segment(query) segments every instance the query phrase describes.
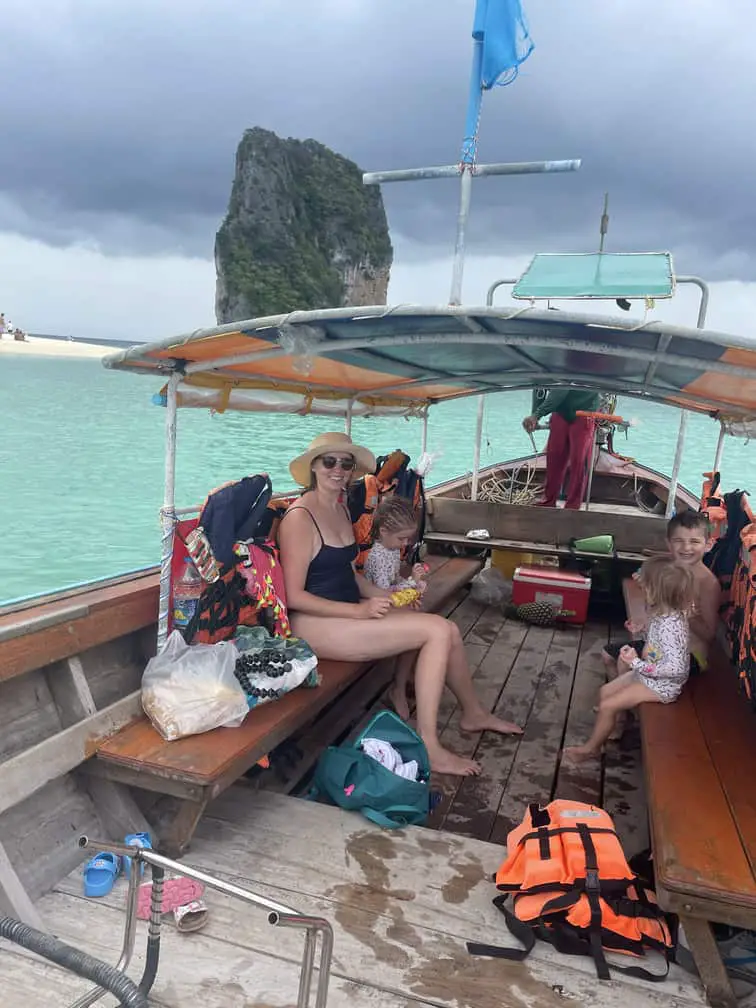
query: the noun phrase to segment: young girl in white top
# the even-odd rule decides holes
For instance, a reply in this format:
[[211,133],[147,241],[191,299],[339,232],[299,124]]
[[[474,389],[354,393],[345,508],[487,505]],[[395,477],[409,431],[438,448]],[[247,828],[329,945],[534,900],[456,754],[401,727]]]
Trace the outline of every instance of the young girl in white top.
[[[671,703],[678,698],[689,675],[690,666],[688,617],[694,598],[694,580],[691,568],[661,555],[647,560],[638,574],[638,581],[644,592],[649,620],[642,655],[629,645],[625,645],[619,652],[616,679],[601,687],[597,720],[591,737],[584,745],[565,748],[562,755],[568,762],[581,762],[598,756],[604,743],[611,734],[618,715],[645,702]],[[645,627],[632,625],[632,633],[641,632]]]
[[[422,597],[427,585],[423,578],[427,568],[422,564],[415,564],[412,568],[410,577],[401,577],[402,551],[416,538],[418,525],[417,517],[410,501],[404,498],[393,495],[384,499],[376,509],[371,533],[373,544],[367,557],[363,572],[365,578],[379,587],[391,592],[408,587],[416,588]],[[391,701],[397,714],[406,721],[409,717],[409,707],[407,697],[407,684],[414,661],[413,653],[405,653],[398,658],[394,682],[390,691]],[[419,600],[413,605],[419,609]]]

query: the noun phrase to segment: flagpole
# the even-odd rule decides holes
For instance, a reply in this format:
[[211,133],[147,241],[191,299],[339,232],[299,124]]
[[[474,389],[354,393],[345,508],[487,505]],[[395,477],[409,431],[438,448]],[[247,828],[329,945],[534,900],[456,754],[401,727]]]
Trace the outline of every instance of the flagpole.
[[[477,153],[478,128],[482,102],[482,78],[483,38],[475,38],[474,44],[465,132],[461,156],[460,202],[459,207],[449,303],[453,305],[461,305],[465,257],[465,243],[471,203],[473,174]],[[476,8],[476,23],[479,12]]]

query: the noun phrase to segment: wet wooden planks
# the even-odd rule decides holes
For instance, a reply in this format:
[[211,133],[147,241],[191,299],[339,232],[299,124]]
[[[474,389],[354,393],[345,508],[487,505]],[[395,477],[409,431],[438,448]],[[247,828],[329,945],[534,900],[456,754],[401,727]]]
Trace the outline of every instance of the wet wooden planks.
[[609,743],[603,759],[576,768],[561,764],[561,747],[585,741],[593,726],[599,687],[607,680],[600,652],[615,632],[607,621],[592,621],[582,627],[541,628],[504,617],[499,609],[486,608],[471,621],[472,602],[468,600],[465,612],[453,614],[464,634],[478,692],[486,708],[523,726],[523,736],[500,736],[489,732],[474,735],[460,731],[454,700],[446,695],[442,708],[442,742],[460,754],[476,758],[483,765],[480,776],[467,778],[436,777],[432,785],[442,795],[428,822],[434,828],[463,836],[505,844],[508,831],[520,821],[528,802],[565,798],[603,805],[617,820],[618,829],[630,855],[646,845],[646,815],[638,748]]
[[[231,789],[215,802],[199,828],[191,861],[211,873],[304,912],[325,917],[334,927],[335,939],[328,1004],[334,1008],[463,1008],[528,1008],[533,1005],[556,1008],[567,1000],[587,1008],[662,1008],[697,1008],[703,1004],[699,985],[673,964],[669,986],[627,979],[599,986],[589,957],[563,957],[541,942],[524,964],[468,956],[466,940],[490,942],[504,927],[491,901],[493,888],[488,877],[498,861],[497,847],[460,837],[440,835],[418,827],[386,834],[356,814],[280,796]],[[167,918],[163,931],[160,969],[150,1002],[165,1008],[181,1008],[199,1001],[209,1008],[286,1008],[295,1004],[302,934],[269,926],[265,913],[207,889],[208,926],[196,935],[179,935]],[[39,902],[52,931],[64,940],[112,963],[117,958],[123,925],[125,881],[120,879],[110,894],[94,901],[83,898],[80,875],[72,874]],[[36,1008],[62,997],[65,1004],[89,986],[4,944],[0,946],[0,961],[7,1003]],[[130,973],[138,978],[143,966],[147,923],[138,921],[136,953]]]

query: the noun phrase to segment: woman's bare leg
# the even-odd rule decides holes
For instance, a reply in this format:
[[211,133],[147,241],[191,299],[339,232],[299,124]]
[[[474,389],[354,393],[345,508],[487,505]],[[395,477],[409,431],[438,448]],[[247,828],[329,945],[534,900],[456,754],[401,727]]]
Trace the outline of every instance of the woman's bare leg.
[[407,722],[410,717],[410,712],[407,694],[408,682],[417,658],[416,652],[405,652],[397,658],[394,680],[389,690],[389,698],[398,716]]
[[618,713],[632,709],[644,702],[662,702],[658,694],[641,682],[632,682],[626,684],[623,688],[607,694],[603,693],[607,686],[603,687],[596,724],[589,740],[581,746],[567,747],[563,750],[563,756],[567,762],[579,763],[598,757],[614,726]]
[[400,654],[407,651],[418,651],[415,678],[418,730],[426,745],[432,769],[438,773],[464,776],[480,772],[480,765],[475,761],[461,757],[444,748],[439,741],[437,727],[438,709],[445,682],[452,641],[451,623],[442,617],[419,613],[389,613],[380,619],[368,620],[332,619],[295,613],[291,619],[293,632],[307,641],[319,658],[346,661],[369,661]]
[[471,732],[488,730],[504,734],[522,734],[522,729],[513,723],[500,719],[483,707],[476,693],[464,647],[464,643],[457,625],[449,621],[451,636],[451,646],[446,682],[455,695],[461,707],[460,718],[460,726],[462,730]]

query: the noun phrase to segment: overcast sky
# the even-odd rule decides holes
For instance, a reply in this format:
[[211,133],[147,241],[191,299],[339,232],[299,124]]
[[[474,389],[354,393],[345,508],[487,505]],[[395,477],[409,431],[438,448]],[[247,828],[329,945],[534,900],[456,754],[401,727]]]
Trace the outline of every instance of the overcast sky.
[[[31,331],[142,339],[213,323],[213,241],[230,193],[236,146],[244,128],[258,125],[298,138],[313,137],[357,161],[364,170],[451,163],[458,159],[468,87],[474,0],[38,0],[24,9],[16,0],[1,0],[5,92],[0,107],[0,310]],[[611,194],[608,250],[671,249],[678,270],[729,283],[715,289],[712,325],[743,330],[756,310],[756,212],[752,180],[756,158],[756,62],[753,58],[756,4],[746,0],[522,0],[536,48],[513,85],[484,95],[479,158],[484,161],[583,158],[577,174],[479,179],[475,185],[465,300],[481,303],[489,281],[525,263],[533,251],[581,251],[595,248],[604,190]],[[387,185],[383,188],[396,252],[390,300],[445,300],[457,202],[455,181]],[[691,301],[672,310],[690,316]]]

